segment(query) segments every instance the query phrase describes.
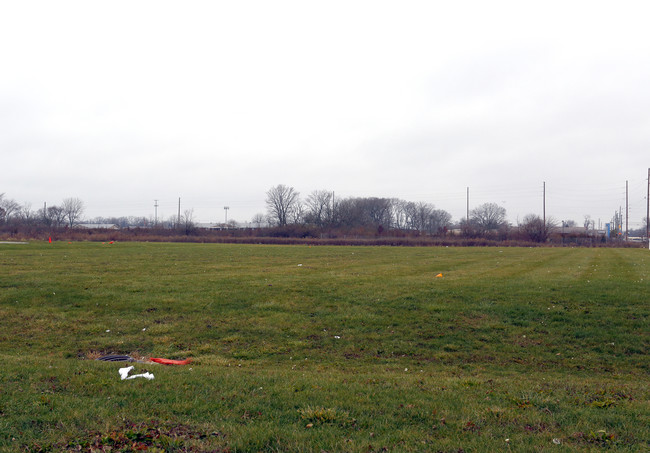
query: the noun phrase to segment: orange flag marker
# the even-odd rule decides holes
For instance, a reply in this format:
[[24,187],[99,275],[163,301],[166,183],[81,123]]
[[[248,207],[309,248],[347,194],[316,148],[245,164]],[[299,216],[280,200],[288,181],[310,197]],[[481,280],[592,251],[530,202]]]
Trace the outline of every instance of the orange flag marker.
[[443,277],[443,275],[444,274],[440,273],[436,275],[436,279],[437,278]]

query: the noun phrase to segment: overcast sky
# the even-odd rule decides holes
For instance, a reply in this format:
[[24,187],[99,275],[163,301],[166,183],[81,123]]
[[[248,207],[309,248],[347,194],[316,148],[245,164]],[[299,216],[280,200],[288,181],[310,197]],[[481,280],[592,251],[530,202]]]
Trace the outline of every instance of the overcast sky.
[[328,189],[338,197],[373,196],[428,202],[451,213],[455,221],[465,216],[467,186],[470,190],[470,208],[489,201],[504,206],[513,224],[527,213],[543,214],[543,182],[546,186],[546,214],[558,220],[573,219],[582,225],[584,214],[606,223],[620,207],[625,213],[625,182],[629,181],[630,227],[637,227],[646,214],[647,177],[650,158],[650,6],[647,1],[331,1],[323,2],[301,1],[1,1],[0,6],[0,193],[36,209],[74,196],[85,201],[85,216],[154,216],[154,200],[159,200],[158,218],[176,215],[179,196],[182,210],[193,209],[196,221],[224,221],[226,205],[229,219],[244,221],[265,210],[265,192],[277,183],[295,187],[305,199],[313,190]]

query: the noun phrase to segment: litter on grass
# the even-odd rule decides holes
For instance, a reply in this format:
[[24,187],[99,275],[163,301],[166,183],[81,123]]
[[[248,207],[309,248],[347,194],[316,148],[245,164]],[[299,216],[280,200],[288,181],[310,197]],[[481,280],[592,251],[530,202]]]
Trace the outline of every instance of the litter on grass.
[[[127,355],[112,354],[96,358],[100,361],[113,362],[132,362],[145,363],[147,360],[138,360],[132,357]],[[148,361],[166,365],[189,365],[192,361],[191,359],[181,360],[176,360],[161,358],[149,358]]]
[[119,375],[120,373],[121,380],[125,380],[132,369],[134,369],[134,366],[128,366],[130,367],[120,368],[118,371]]
[[150,380],[154,379],[154,375],[152,373],[146,372],[145,373],[133,375],[126,378],[127,380],[136,378],[141,377]]
[[150,358],[149,360],[153,362],[154,362],[167,365],[186,365],[191,363],[191,359],[181,360],[176,360],[160,358]]
[[120,368],[118,371],[119,375],[120,373],[121,380],[127,380],[134,379],[140,377],[150,380],[154,379],[154,375],[151,373],[147,372],[139,374],[137,374],[129,376],[130,371],[134,369],[134,366],[128,366],[130,367]]

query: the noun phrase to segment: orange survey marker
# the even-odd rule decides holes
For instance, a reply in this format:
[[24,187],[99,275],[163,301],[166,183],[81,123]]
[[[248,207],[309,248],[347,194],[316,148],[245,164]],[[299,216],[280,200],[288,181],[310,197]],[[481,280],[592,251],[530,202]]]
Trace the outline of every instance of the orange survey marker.
[[443,277],[443,275],[444,274],[440,273],[436,275],[436,278]]
[[151,361],[162,364],[169,365],[186,365],[191,363],[191,359],[181,360],[176,360],[160,358],[150,358]]

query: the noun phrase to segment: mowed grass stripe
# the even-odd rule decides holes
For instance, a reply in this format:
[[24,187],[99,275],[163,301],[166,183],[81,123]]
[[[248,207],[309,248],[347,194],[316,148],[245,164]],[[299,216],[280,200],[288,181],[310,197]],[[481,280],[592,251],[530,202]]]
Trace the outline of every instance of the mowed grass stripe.
[[[432,328],[453,337],[449,330],[464,332],[465,321],[470,334],[485,324],[488,330],[499,330],[499,324],[544,331],[556,319],[564,326],[576,326],[576,335],[585,335],[579,327],[588,326],[607,331],[592,314],[594,310],[607,310],[608,306],[597,303],[617,296],[623,282],[614,280],[612,273],[620,272],[621,267],[593,257],[580,258],[582,250],[527,249],[513,250],[480,249],[472,256],[473,249],[418,249],[413,253],[408,249],[362,248],[296,248],[304,256],[291,256],[291,261],[275,247],[243,247],[245,256],[262,265],[243,265],[245,258],[236,257],[230,247],[193,245],[185,246],[172,245],[165,256],[152,244],[153,251],[133,255],[121,266],[109,259],[118,248],[98,247],[89,254],[75,255],[76,248],[63,249],[63,258],[57,255],[64,276],[51,281],[44,275],[29,302],[33,301],[32,318],[55,312],[58,317],[65,315],[72,323],[77,315],[83,325],[90,325],[84,314],[91,314],[95,322],[89,333],[110,330],[126,335],[133,335],[149,326],[150,332],[180,329],[189,339],[204,332],[211,340],[219,336],[205,330],[221,326],[222,330],[250,331],[250,342],[260,335],[276,340],[280,331],[315,339],[325,332],[353,330],[390,334],[390,327],[399,327],[402,338]],[[627,299],[618,310],[631,311],[641,300]],[[439,270],[454,268],[441,278],[435,278]],[[568,300],[563,294],[572,293],[577,284],[579,293]],[[462,349],[476,349],[476,344],[470,342]],[[640,279],[627,283],[644,287]],[[623,322],[641,328],[643,319],[636,323]],[[198,319],[207,320],[205,325],[197,324]]]

